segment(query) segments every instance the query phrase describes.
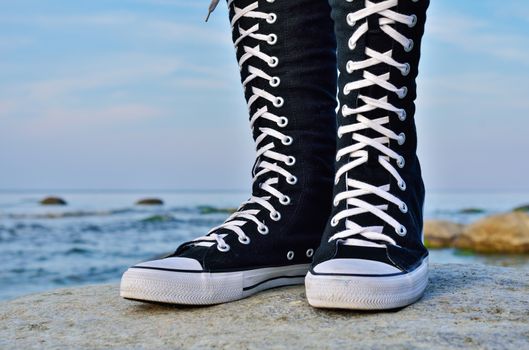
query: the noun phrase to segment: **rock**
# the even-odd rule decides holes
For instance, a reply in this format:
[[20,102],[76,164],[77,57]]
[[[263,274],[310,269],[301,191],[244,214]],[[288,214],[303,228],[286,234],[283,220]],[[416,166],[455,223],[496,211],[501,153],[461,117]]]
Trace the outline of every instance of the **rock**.
[[525,205],[524,205],[514,208],[513,211],[529,212],[529,204]]
[[67,205],[67,202],[63,199],[59,197],[55,197],[51,196],[43,199],[39,202],[41,205]]
[[146,223],[156,223],[173,222],[178,220],[174,217],[170,215],[154,215],[152,216],[151,216],[141,220],[141,222]]
[[464,225],[458,224],[453,222],[441,220],[430,220],[425,222],[424,227],[424,231],[425,243],[428,248],[442,248],[451,247],[453,242],[456,237],[462,233]]
[[459,210],[459,213],[462,214],[480,214],[485,213],[485,210],[480,208],[466,208]]
[[201,214],[214,214],[218,213],[231,214],[233,213],[238,209],[234,208],[218,208],[210,206],[199,206],[198,209],[199,210]]
[[480,220],[466,227],[461,235],[458,236],[454,242],[454,246],[461,249],[467,249],[483,253],[529,253],[529,214],[522,212],[513,212],[509,213],[490,216]]
[[135,204],[138,205],[162,205],[164,204],[163,200],[156,198],[144,198],[146,199],[141,199],[136,202]]
[[95,349],[100,348],[137,349],[214,349],[445,349],[464,348],[499,349],[525,349],[529,340],[529,301],[529,274],[528,270],[478,265],[459,265],[447,264],[432,266],[429,286],[423,299],[417,303],[399,311],[377,312],[363,312],[320,310],[310,307],[306,301],[303,286],[277,289],[261,293],[245,300],[209,307],[172,306],[134,302],[120,299],[117,285],[90,286],[46,292],[0,303],[0,349],[57,348]]

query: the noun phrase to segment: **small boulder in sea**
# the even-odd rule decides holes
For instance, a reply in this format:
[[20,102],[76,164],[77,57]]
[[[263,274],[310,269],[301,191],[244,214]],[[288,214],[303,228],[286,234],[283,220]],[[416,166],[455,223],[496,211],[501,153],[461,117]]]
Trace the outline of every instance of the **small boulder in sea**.
[[172,216],[167,214],[168,215],[157,215],[151,216],[141,220],[141,222],[146,223],[158,223],[171,222],[176,221],[175,217]]
[[529,212],[529,204],[525,205],[524,205],[514,208],[513,211],[518,212]]
[[480,208],[463,208],[465,209],[460,209],[459,212],[461,214],[480,214],[485,213],[485,210]]
[[430,220],[425,222],[424,227],[424,233],[425,243],[428,248],[442,248],[451,247],[453,242],[455,238],[461,234],[464,228],[464,225],[448,221],[442,220]]
[[198,209],[199,210],[201,214],[211,214],[222,213],[231,214],[233,213],[238,209],[234,208],[220,208],[209,206],[199,206]]
[[480,220],[466,227],[461,234],[455,239],[454,244],[455,248],[471,250],[482,253],[529,253],[529,214],[520,211],[490,216]]
[[67,205],[67,202],[63,199],[59,197],[55,197],[51,196],[43,199],[39,202],[41,205]]
[[143,198],[145,199],[141,199],[136,202],[136,205],[162,205],[164,204],[163,200],[156,198]]

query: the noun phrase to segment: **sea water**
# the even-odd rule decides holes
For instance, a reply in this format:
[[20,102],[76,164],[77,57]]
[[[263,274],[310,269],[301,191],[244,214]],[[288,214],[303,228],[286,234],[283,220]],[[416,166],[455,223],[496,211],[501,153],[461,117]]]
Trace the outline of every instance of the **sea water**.
[[[21,191],[17,192],[0,192],[0,301],[31,293],[62,287],[98,283],[117,282],[127,267],[136,262],[174,251],[180,243],[205,234],[212,227],[224,221],[226,213],[204,210],[203,206],[219,208],[235,208],[248,197],[244,191],[218,192],[186,192],[170,191],[158,192],[136,191]],[[529,203],[529,193],[429,192],[425,208],[425,217],[446,219],[467,224],[489,214],[511,210],[515,206]],[[513,266],[529,268],[528,256],[471,255],[453,250],[431,250],[431,262],[478,263]],[[65,206],[41,206],[38,201],[51,194],[59,196],[69,203]],[[146,197],[161,198],[164,202],[163,206],[138,206],[134,204],[137,200]],[[480,208],[482,212],[470,214],[460,212],[468,208]]]

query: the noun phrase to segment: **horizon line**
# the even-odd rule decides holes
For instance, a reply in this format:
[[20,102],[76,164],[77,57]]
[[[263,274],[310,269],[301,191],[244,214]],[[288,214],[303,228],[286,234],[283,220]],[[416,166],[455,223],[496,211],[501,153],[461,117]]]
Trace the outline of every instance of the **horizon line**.
[[[80,192],[84,193],[93,192],[91,193],[98,192],[116,193],[120,192],[124,193],[139,192],[162,192],[185,193],[233,193],[250,192],[249,189],[235,188],[229,188],[225,189],[219,188],[209,188],[205,189],[189,188],[0,188],[0,193],[27,193],[44,192],[48,193],[59,192]],[[470,188],[434,188],[430,189],[427,189],[426,192],[457,192],[474,193],[478,192],[483,193],[496,193],[500,192],[507,193],[524,192],[529,191],[529,188],[509,189],[493,188],[480,189]]]

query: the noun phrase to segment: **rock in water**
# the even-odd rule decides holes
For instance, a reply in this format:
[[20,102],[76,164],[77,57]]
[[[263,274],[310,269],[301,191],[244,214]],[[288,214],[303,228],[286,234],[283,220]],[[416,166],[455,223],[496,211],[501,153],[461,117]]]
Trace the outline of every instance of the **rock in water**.
[[41,205],[67,205],[67,202],[63,199],[59,197],[55,197],[51,196],[43,199],[39,202]]
[[201,214],[216,214],[221,213],[230,214],[234,213],[237,209],[238,208],[220,208],[209,206],[199,206],[198,209],[199,210]]
[[424,227],[424,231],[425,243],[428,248],[442,248],[451,247],[454,239],[462,233],[464,225],[458,224],[453,222],[441,220],[430,220],[425,222]]
[[240,301],[209,307],[170,306],[129,301],[120,298],[118,285],[88,286],[54,291],[0,303],[0,349],[29,349],[34,348],[115,349],[334,349],[526,349],[529,339],[529,326],[528,319],[529,271],[522,269],[469,265],[432,265],[429,285],[422,300],[399,311],[381,312],[358,312],[315,309],[307,304],[303,286],[283,288],[268,291]]
[[141,220],[141,222],[146,223],[160,223],[173,222],[177,221],[175,217],[172,216],[167,214],[168,215],[157,215],[151,216],[147,218]]
[[529,212],[529,204],[525,205],[524,205],[514,208],[513,211]]
[[144,198],[146,199],[141,199],[136,202],[136,205],[162,205],[164,204],[163,200],[156,198]]
[[462,214],[480,214],[485,213],[485,210],[480,208],[466,208],[459,210],[459,213]]
[[454,242],[455,247],[483,253],[529,253],[529,214],[519,211],[504,214],[494,215],[480,220],[466,227],[461,235],[458,236]]

